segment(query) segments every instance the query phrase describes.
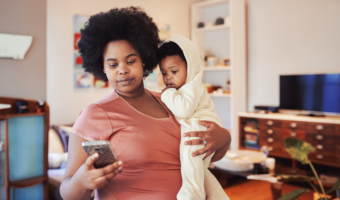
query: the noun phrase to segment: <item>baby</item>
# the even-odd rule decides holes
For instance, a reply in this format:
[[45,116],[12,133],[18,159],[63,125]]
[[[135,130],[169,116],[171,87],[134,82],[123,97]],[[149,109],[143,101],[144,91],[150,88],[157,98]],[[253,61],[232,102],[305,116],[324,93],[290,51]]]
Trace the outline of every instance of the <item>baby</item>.
[[165,41],[159,49],[159,53],[158,57],[160,69],[163,77],[163,81],[166,86],[161,95],[161,99],[172,112],[181,126],[181,132],[180,155],[182,180],[183,180],[182,186],[177,196],[177,200],[230,200],[219,183],[209,170],[207,169],[213,154],[204,159],[204,155],[192,157],[192,153],[199,149],[203,148],[202,145],[183,145],[186,141],[194,139],[202,139],[191,137],[183,137],[183,133],[194,131],[205,131],[207,128],[199,124],[198,120],[212,121],[222,126],[221,121],[217,115],[212,101],[202,83],[203,67],[203,62],[198,50],[190,40],[180,35],[175,35],[170,39]]

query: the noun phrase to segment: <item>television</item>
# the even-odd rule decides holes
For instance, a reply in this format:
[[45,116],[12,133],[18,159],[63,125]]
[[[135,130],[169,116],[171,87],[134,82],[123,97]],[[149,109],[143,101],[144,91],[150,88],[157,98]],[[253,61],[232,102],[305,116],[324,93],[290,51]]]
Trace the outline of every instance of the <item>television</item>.
[[307,111],[310,115],[317,114],[323,114],[340,115],[340,74],[312,74],[308,75],[280,75],[280,109],[290,110]]

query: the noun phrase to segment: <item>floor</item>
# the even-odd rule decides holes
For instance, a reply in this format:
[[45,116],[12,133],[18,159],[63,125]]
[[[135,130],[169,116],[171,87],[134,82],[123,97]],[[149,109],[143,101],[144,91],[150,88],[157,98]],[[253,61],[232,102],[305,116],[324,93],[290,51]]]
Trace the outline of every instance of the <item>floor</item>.
[[[231,200],[275,200],[272,196],[271,190],[271,186],[269,182],[263,181],[251,180],[247,180],[243,178],[234,177],[229,179],[228,180],[227,187],[223,190],[227,193]],[[297,189],[301,189],[301,187],[299,187],[291,185],[283,185],[282,191],[282,195],[290,191]],[[310,191],[300,197],[299,200],[313,200],[313,193],[314,192]]]

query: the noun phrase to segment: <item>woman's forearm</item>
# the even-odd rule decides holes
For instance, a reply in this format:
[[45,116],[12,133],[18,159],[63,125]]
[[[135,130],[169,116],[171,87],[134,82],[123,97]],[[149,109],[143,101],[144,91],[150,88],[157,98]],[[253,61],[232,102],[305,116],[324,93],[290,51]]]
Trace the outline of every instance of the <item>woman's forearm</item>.
[[92,190],[87,189],[83,187],[81,183],[77,180],[76,173],[73,177],[69,177],[63,180],[60,189],[60,193],[63,199],[66,200],[77,200],[90,199]]

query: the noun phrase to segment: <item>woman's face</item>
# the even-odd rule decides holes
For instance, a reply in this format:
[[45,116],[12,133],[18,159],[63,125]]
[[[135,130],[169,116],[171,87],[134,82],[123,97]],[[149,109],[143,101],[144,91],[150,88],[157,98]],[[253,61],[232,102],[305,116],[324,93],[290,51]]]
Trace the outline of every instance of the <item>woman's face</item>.
[[126,40],[119,40],[108,43],[105,50],[103,56],[104,62],[104,71],[110,83],[116,90],[120,94],[126,96],[133,96],[133,94],[138,92],[140,88],[144,90],[142,82],[143,78],[143,64],[141,59],[137,51],[135,50],[130,42]]

